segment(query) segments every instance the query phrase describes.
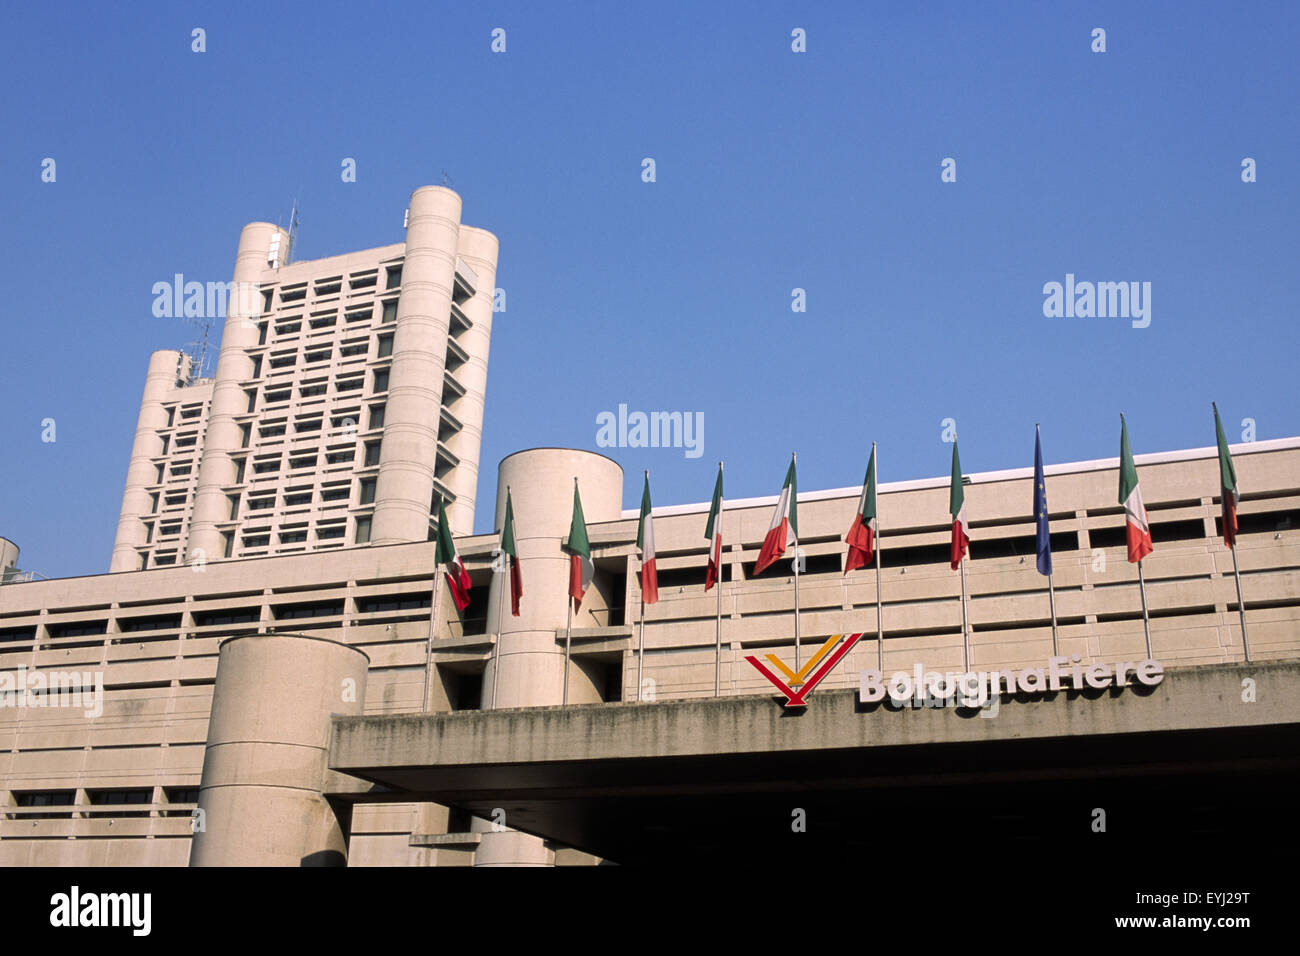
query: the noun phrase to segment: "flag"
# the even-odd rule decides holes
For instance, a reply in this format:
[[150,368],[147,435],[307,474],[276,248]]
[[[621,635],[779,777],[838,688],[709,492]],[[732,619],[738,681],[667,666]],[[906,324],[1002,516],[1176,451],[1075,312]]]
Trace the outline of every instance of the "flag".
[[1235,470],[1217,408],[1215,404],[1214,409],[1221,484],[1222,516],[1222,527],[1225,545],[1229,548],[1234,548],[1238,527],[1237,514],[1238,488]]
[[1143,502],[1123,415],[1120,416],[1122,421],[1119,502],[1125,507],[1128,553],[1129,563],[1136,563],[1154,550],[1147,515]]
[[594,566],[576,479],[575,480],[573,514],[566,549],[570,555],[570,571],[569,596],[573,599],[575,611],[579,606],[594,575]]
[[875,447],[873,443],[859,504],[851,526],[845,538],[849,548],[845,567],[845,574],[852,570],[869,565],[874,557],[877,529],[876,492],[876,458]]
[[711,540],[705,586],[705,592],[720,580],[721,550],[722,546],[721,521],[720,522],[723,499],[723,476],[722,463],[720,462],[719,469],[705,532],[705,537]]
[[469,591],[472,583],[462,560],[457,553],[445,510],[445,501],[439,497],[438,526],[435,554],[435,563],[443,567],[455,603],[459,611],[464,611],[470,602]]
[[755,577],[784,554],[788,546],[797,542],[797,489],[795,459],[793,455],[770,526],[763,543],[754,571]]
[[1037,568],[1040,574],[1047,576],[1052,575],[1052,559],[1050,541],[1049,519],[1045,488],[1045,481],[1041,450],[1041,441],[1036,426],[1033,505],[1033,510],[1036,527]]
[[513,616],[520,616],[520,602],[523,592],[515,535],[512,502],[510,492],[508,487],[504,525],[501,538],[501,551],[507,556],[509,563],[511,607]]
[[952,473],[950,493],[950,513],[953,518],[951,548],[951,568],[956,571],[967,552],[969,544],[969,529],[965,506],[961,470],[956,439],[954,437],[952,461]]
[[651,501],[647,469],[645,478],[638,529],[637,546],[641,553],[641,562],[640,579],[643,603],[654,604],[658,599],[658,589]]

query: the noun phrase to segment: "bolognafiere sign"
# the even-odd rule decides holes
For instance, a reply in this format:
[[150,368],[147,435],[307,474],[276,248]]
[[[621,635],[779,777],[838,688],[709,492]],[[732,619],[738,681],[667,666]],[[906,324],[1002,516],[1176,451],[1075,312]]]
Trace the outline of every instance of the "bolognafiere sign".
[[[959,707],[981,708],[1000,695],[1026,695],[1035,697],[1067,688],[1074,690],[1118,688],[1128,685],[1130,674],[1141,686],[1156,687],[1164,678],[1163,664],[1155,659],[1082,665],[1080,657],[1051,656],[1043,667],[960,672],[928,671],[917,662],[911,671],[895,671],[887,681],[880,670],[863,670],[860,675],[860,703],[878,703],[888,697],[895,705],[931,703],[942,706],[950,702]],[[779,675],[753,655],[745,658],[785,696],[785,708],[805,708],[808,696],[864,635],[856,632],[837,648],[844,635],[835,635],[828,639],[805,665],[795,672],[774,654],[765,655]]]

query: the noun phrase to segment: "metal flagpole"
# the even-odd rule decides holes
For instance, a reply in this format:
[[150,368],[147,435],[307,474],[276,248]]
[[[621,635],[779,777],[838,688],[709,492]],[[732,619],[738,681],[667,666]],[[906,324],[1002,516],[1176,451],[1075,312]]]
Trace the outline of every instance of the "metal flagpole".
[[1053,576],[1049,573],[1048,577],[1049,585],[1049,599],[1051,614],[1053,645],[1053,656],[1057,656],[1059,652],[1057,619],[1054,592]]
[[[717,556],[717,569],[718,579],[716,583],[717,589],[715,647],[715,676],[714,697],[720,696],[721,625],[722,603],[722,558],[721,547]],[[717,526],[714,530],[715,540],[721,537],[723,502],[720,498],[717,520]],[[721,478],[723,463],[719,461],[719,474]],[[712,554],[713,543],[711,539],[709,547]]]
[[1143,618],[1147,657],[1152,658],[1152,651],[1147,602],[1142,565],[1142,560],[1137,561],[1138,567],[1139,580],[1143,614]]
[[491,699],[491,709],[496,710],[497,694],[497,689],[499,682],[500,646],[502,637],[504,618],[504,592],[509,586],[509,571],[505,569],[509,566],[509,556],[502,550],[501,557],[503,562],[501,576],[499,582],[498,607],[498,629],[493,648],[492,660],[493,664],[493,683]]
[[964,657],[964,669],[969,672],[969,655],[968,622],[966,576],[966,558],[964,554],[960,565],[961,579],[962,618],[963,653]]
[[561,702],[567,706],[568,696],[570,652],[572,613],[572,595],[566,599],[566,629],[564,659],[563,697]]
[[1242,634],[1244,659],[1246,663],[1250,661],[1247,637],[1246,620],[1244,610],[1244,603],[1242,594],[1236,550],[1235,546],[1231,548],[1234,566],[1234,575]]
[[642,689],[644,654],[644,609],[645,605],[643,588],[641,592],[638,649],[637,680],[637,700],[639,703],[642,699]]
[[[884,671],[883,662],[883,635],[881,585],[881,570],[879,522],[878,509],[877,507],[876,526],[873,539],[876,570],[876,575],[878,668],[882,675]],[[873,442],[872,455],[874,459],[876,452],[876,443]],[[879,469],[877,459],[876,477],[878,478]]]
[[438,577],[438,567],[436,561],[433,575],[431,608],[429,634],[426,651],[426,667],[424,693],[424,712],[429,712],[431,705],[430,696],[431,688],[433,643],[436,635],[436,628],[439,612],[441,593],[440,581]]
[[[800,667],[800,632],[799,575],[800,555],[799,544],[796,529],[794,544],[794,588],[795,610],[795,666],[796,672]],[[797,508],[797,486],[791,489],[792,499],[789,503],[788,512]],[[792,463],[797,459],[792,453]]]

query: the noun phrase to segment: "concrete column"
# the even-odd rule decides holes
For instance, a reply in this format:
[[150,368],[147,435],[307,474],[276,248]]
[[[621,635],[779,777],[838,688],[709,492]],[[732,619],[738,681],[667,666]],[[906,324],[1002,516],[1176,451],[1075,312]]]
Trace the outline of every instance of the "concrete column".
[[151,512],[151,497],[147,487],[157,484],[157,469],[152,459],[162,455],[162,439],[158,431],[168,426],[163,401],[169,391],[175,388],[186,357],[174,350],[159,350],[151,355],[133,443],[115,542],[109,572],[139,570],[140,564],[137,548],[145,543],[146,536],[142,519]]
[[489,352],[493,315],[493,298],[499,242],[494,235],[482,229],[461,227],[458,253],[477,274],[475,294],[460,307],[473,326],[456,340],[469,356],[469,360],[453,373],[466,392],[456,403],[452,412],[464,427],[446,442],[447,448],[461,460],[449,477],[448,486],[457,498],[448,509],[448,517],[452,526],[463,534],[473,531]]
[[[509,484],[514,508],[516,538],[524,589],[520,617],[511,616],[508,594],[499,601],[497,587],[509,587],[504,575],[494,574],[489,601],[488,628],[499,635],[495,665],[489,662],[484,681],[484,699],[490,702],[496,682],[496,708],[556,705],[563,702],[564,663],[563,646],[555,635],[565,627],[569,558],[560,548],[571,523],[574,477],[578,477],[587,524],[621,518],[623,475],[620,465],[603,455],[574,449],[542,448],[519,452],[505,458],[499,465],[495,528],[504,520],[506,488]],[[475,866],[550,865],[553,855],[539,838],[509,830],[495,833],[491,822],[475,819],[474,830],[483,834],[475,859]],[[586,674],[571,663],[569,670],[569,701],[599,700],[598,690]],[[498,621],[497,608],[504,604],[504,616]]]
[[267,269],[272,237],[281,235],[281,249],[289,249],[289,234],[273,224],[256,222],[245,226],[241,232],[234,273],[234,288],[229,296],[195,491],[186,563],[192,562],[199,553],[208,561],[224,558],[224,543],[218,524],[229,520],[230,508],[226,488],[235,483],[236,466],[232,456],[241,450],[242,434],[235,417],[246,414],[248,406],[245,384],[252,376],[253,362],[247,350],[258,345],[262,297],[258,294],[263,274]]
[[[454,191],[431,185],[416,190],[410,198],[400,298],[398,304],[371,539],[373,546],[427,540],[436,455],[443,380],[462,200]],[[473,528],[453,524],[459,533],[469,533]]]
[[198,802],[206,829],[194,835],[190,866],[345,866],[348,834],[322,794],[327,770],[331,715],[361,715],[369,660],[361,650],[333,640],[283,634],[234,636],[221,644]]
[[17,568],[19,559],[19,548],[15,543],[6,538],[0,537],[0,576],[4,572],[12,568]]

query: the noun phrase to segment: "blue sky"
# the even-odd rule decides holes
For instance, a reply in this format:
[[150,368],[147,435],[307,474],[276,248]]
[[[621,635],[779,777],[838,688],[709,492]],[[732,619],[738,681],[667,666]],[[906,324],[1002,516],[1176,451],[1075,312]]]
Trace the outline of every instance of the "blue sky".
[[[727,497],[776,494],[794,449],[804,490],[860,483],[871,441],[880,442],[882,482],[945,474],[950,460],[940,422],[955,418],[968,473],[1031,465],[1034,422],[1041,422],[1047,463],[1116,456],[1122,410],[1137,454],[1213,444],[1210,400],[1218,400],[1233,441],[1252,417],[1260,439],[1297,435],[1299,132],[1298,4],[695,4],[73,4],[9,5],[0,34],[4,150],[0,150],[4,345],[0,533],[23,547],[22,566],[56,577],[107,570],[149,352],[190,342],[193,328],[151,315],[152,285],[174,275],[227,281],[242,224],[283,219],[301,194],[300,260],[400,241],[408,193],[447,174],[464,199],[464,220],[497,233],[507,309],[495,317],[478,500],[491,502],[499,458],[539,444],[596,448],[596,415],[617,409],[703,412],[703,456],[689,460],[682,449],[607,449],[626,469],[625,506],[639,502],[641,469],[650,467],[656,504],[707,500],[719,458],[727,460]],[[1125,319],[1044,318],[1044,283],[1077,280],[1151,282],[1151,325],[1137,330]],[[207,53],[191,53],[192,28],[206,29]],[[1257,183],[1241,182],[1242,158],[1257,160]],[[957,160],[957,182],[939,181],[943,158]],[[343,158],[357,160],[357,182],[341,182]],[[56,159],[57,182],[41,182],[43,158]],[[506,53],[491,52],[491,31],[506,29]],[[807,53],[792,52],[792,29],[806,30]],[[1106,29],[1106,53],[1090,51],[1095,27]],[[792,312],[792,289],[805,289],[807,312]],[[41,442],[44,418],[56,419],[57,441]],[[657,182],[642,182],[643,158],[655,159]],[[491,531],[490,507],[480,507],[475,530]]]

